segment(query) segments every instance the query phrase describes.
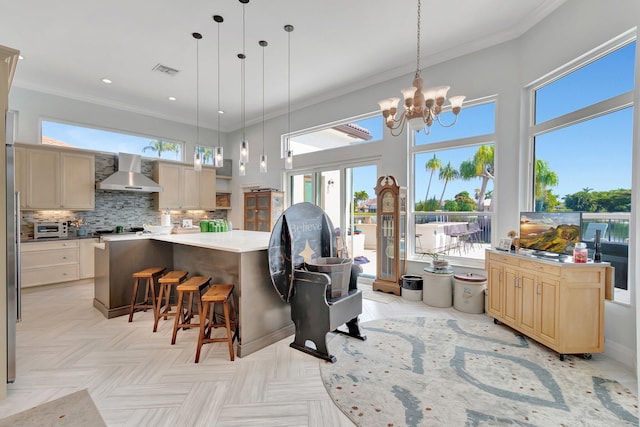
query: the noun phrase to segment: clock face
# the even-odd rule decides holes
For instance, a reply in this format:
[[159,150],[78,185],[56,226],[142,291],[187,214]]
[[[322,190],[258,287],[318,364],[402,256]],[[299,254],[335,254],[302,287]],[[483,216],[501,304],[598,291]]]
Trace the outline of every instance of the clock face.
[[395,201],[393,196],[390,192],[386,192],[383,197],[382,202],[382,211],[385,212],[393,212],[394,210],[394,201]]

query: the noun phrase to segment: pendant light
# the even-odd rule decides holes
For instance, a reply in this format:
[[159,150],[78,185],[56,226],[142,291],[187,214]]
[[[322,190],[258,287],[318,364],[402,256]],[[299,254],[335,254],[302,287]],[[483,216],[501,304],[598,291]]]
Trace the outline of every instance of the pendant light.
[[202,39],[202,34],[195,32],[191,35],[196,41],[196,134],[197,132],[196,140],[196,144],[194,152],[194,171],[201,171],[202,167],[202,163],[201,154],[199,150],[199,40]]
[[262,154],[260,158],[260,173],[267,173],[268,170],[267,165],[267,156],[265,153],[265,48],[268,44],[268,42],[263,40],[264,41],[259,41],[259,45],[263,48],[262,51]]
[[245,136],[246,120],[245,88],[246,74],[245,60],[246,56],[245,54],[246,50],[245,45],[246,36],[245,25],[245,6],[250,0],[239,0],[243,7],[243,12],[242,19],[243,23],[242,38],[242,53],[237,55],[241,60],[241,104],[242,138],[240,144],[240,153],[239,157],[240,169],[240,175],[244,176],[246,172],[245,164],[249,162],[249,144]]
[[286,138],[286,148],[285,169],[290,170],[293,168],[293,153],[290,146],[291,120],[291,41],[290,43],[291,33],[294,29],[293,25],[285,25],[284,29],[288,34],[288,130]]
[[218,113],[217,120],[218,146],[215,147],[214,158],[214,165],[217,169],[223,167],[224,163],[223,148],[220,141],[221,137],[220,121],[220,117],[223,112],[220,108],[220,25],[224,20],[222,16],[218,15],[214,15],[213,18],[218,25],[217,31],[218,35],[217,40],[217,115]]

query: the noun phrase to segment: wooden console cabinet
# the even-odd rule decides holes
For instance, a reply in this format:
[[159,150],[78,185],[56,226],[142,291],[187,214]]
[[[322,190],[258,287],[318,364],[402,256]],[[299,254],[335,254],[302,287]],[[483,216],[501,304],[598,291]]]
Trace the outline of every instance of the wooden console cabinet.
[[488,302],[487,311],[490,316],[559,353],[562,361],[565,354],[587,354],[604,352],[604,299],[612,299],[613,269],[608,263],[577,264],[543,260],[528,256],[492,250],[487,250],[485,261],[488,278]]

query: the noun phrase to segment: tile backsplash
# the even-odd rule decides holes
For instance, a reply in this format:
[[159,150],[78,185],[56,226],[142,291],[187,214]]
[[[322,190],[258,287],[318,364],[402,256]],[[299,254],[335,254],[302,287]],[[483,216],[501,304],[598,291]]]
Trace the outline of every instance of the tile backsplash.
[[[155,209],[153,193],[146,193],[122,191],[95,190],[95,211],[21,211],[21,239],[33,239],[33,223],[40,221],[71,221],[77,218],[82,218],[88,233],[92,233],[98,230],[114,229],[119,224],[127,229],[133,227],[140,227],[145,224],[160,225],[162,211]],[[219,211],[171,211],[172,222],[181,224],[182,219],[192,219],[195,226],[202,218],[217,219],[226,219],[227,211],[221,210]],[[100,182],[115,172],[116,168],[116,155],[103,153],[96,153],[96,162],[95,166],[96,182]],[[146,176],[152,179],[153,161],[146,159],[142,159],[141,172]],[[70,232],[76,231],[70,228]]]

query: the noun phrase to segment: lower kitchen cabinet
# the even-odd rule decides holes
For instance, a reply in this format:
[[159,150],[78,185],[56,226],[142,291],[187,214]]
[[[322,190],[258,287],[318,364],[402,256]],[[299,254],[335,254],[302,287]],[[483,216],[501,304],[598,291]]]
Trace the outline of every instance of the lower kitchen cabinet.
[[488,281],[487,311],[490,316],[535,340],[560,353],[562,359],[565,354],[590,354],[604,351],[604,300],[612,298],[613,268],[607,263],[593,264],[578,264],[539,260],[532,257],[488,250],[485,258]]
[[21,244],[21,283],[23,288],[93,278],[95,274],[94,263],[94,244],[98,243],[99,239],[89,238],[88,239],[45,241],[35,241]]
[[23,288],[41,285],[71,281],[80,279],[79,250],[79,240],[61,240],[59,241],[34,242],[24,243],[21,246],[21,284]]

